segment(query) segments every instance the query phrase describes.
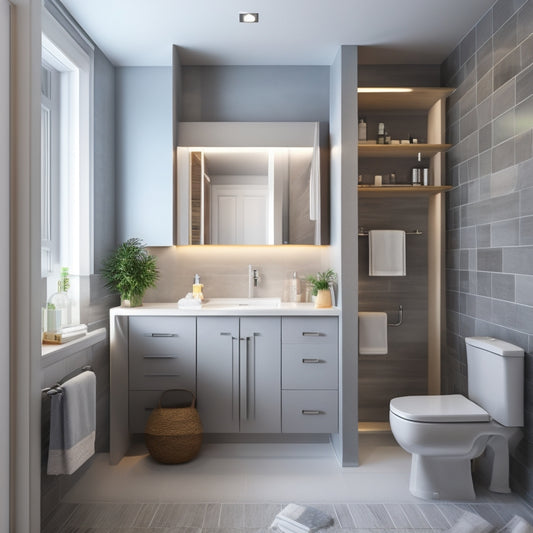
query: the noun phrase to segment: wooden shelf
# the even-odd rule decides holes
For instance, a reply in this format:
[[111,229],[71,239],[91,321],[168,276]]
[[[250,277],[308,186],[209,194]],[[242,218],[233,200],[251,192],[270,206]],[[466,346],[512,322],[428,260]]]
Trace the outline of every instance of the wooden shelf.
[[370,144],[358,144],[358,152],[359,156],[364,158],[379,157],[395,158],[400,157],[410,158],[412,157],[416,158],[418,152],[421,152],[423,157],[431,157],[438,153],[446,152],[453,145],[449,144],[390,144],[386,145]]
[[444,186],[412,186],[408,185],[388,186],[366,186],[358,186],[358,193],[359,197],[390,197],[413,196],[431,196],[449,191],[453,187],[448,185]]
[[385,92],[373,93],[358,93],[358,106],[360,111],[376,110],[383,111],[396,111],[400,109],[403,111],[415,111],[413,110],[425,111],[429,110],[437,101],[450,95],[456,89],[443,87],[413,87],[410,92],[400,93],[389,93]]

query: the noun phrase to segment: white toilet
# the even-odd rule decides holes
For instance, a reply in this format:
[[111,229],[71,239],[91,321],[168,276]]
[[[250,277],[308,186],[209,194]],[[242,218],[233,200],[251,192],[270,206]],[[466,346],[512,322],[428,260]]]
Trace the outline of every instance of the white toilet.
[[461,395],[419,396],[398,397],[391,400],[389,416],[392,433],[401,447],[412,454],[410,481],[410,492],[415,496],[426,499],[469,500],[475,499],[471,470],[471,459],[478,457],[488,448],[492,452],[487,454],[492,460],[489,490],[496,492],[509,492],[509,441],[519,433],[523,418],[524,351],[515,345],[489,337],[471,337],[465,339],[467,355],[469,399]]

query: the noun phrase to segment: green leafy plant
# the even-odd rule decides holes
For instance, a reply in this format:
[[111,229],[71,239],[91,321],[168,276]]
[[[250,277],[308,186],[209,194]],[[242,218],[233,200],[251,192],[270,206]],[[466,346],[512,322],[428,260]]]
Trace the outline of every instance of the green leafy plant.
[[141,240],[137,238],[131,238],[123,243],[104,261],[101,273],[107,282],[105,286],[120,294],[122,300],[129,300],[132,306],[141,305],[143,296],[146,290],[151,287],[155,287],[156,282],[159,277],[155,256],[149,254]]
[[337,276],[333,269],[329,269],[324,272],[319,272],[316,276],[310,275],[306,279],[312,286],[312,293],[315,297],[317,295],[319,290],[325,290],[329,289],[330,285],[337,279]]

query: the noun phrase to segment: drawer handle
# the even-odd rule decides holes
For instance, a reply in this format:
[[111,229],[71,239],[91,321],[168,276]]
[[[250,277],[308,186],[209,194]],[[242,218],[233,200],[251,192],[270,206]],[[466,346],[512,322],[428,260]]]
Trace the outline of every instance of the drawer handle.
[[301,411],[302,416],[303,415],[317,415],[324,414],[323,411],[317,410],[305,410],[305,409]]
[[314,337],[318,337],[322,335],[321,334],[320,332],[310,331],[303,331],[302,334],[302,336]]
[[150,412],[154,410],[154,408],[152,407],[145,407],[144,409],[145,411]]
[[316,358],[303,358],[302,361],[302,363],[307,364],[313,364],[322,363],[323,361],[323,360]]
[[178,337],[178,335],[173,333],[152,333],[148,336],[159,338],[161,337],[164,338]]
[[175,355],[144,355],[143,358],[146,359],[177,359],[177,356]]
[[180,377],[180,374],[175,374],[167,373],[161,372],[163,373],[152,373],[144,374],[144,377]]

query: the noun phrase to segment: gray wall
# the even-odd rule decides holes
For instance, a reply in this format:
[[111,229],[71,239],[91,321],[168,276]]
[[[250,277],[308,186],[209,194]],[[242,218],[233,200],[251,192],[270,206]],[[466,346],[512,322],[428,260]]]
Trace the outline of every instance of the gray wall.
[[526,415],[524,438],[511,458],[512,487],[533,503],[533,370],[531,353],[533,349],[533,149],[532,145],[533,103],[533,0],[499,0],[466,36],[441,66],[444,84],[458,88],[449,99],[447,116],[448,142],[455,144],[447,156],[447,181],[455,187],[447,196],[447,335],[443,371],[444,393],[467,392],[467,375],[464,337],[471,335],[491,335],[514,343],[526,349],[525,403]]
[[427,224],[428,202],[426,198],[403,199],[393,198],[367,198],[359,200],[359,225],[367,229],[402,229],[408,232],[419,229],[423,235],[406,235],[406,277],[377,277],[368,275],[369,242],[367,237],[359,237],[359,311],[387,311],[389,324],[398,321],[398,306],[402,304],[404,311],[404,321],[400,327],[388,327],[388,355],[359,355],[359,420],[363,422],[376,421],[389,421],[389,401],[396,396],[427,394],[428,377],[427,338],[427,282]]
[[182,94],[181,121],[312,121],[329,122],[329,66],[196,66],[183,66],[182,71]]
[[117,227],[117,238],[120,243],[132,237],[140,238],[149,246],[169,246],[173,244],[173,155],[172,132],[172,67],[118,67],[116,71],[116,159],[117,191],[116,213]]

